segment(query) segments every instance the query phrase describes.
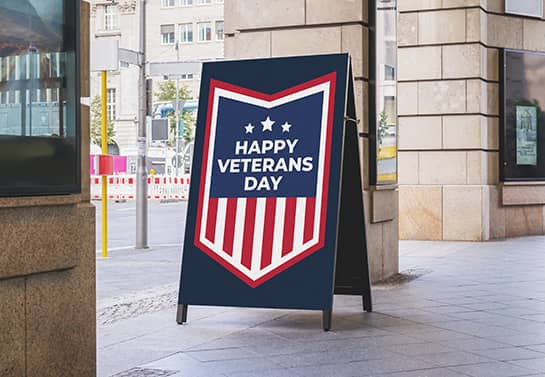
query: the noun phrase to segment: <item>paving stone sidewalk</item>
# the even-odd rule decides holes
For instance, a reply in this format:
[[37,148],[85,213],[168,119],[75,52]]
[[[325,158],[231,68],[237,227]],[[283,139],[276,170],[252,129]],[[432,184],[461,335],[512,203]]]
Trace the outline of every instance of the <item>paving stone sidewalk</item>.
[[190,307],[188,325],[178,326],[175,321],[177,279],[179,268],[179,248],[174,248],[148,253],[114,256],[116,267],[109,263],[107,274],[98,263],[99,278],[118,280],[116,296],[108,295],[104,287],[99,289],[98,356],[99,376],[109,377],[162,376],[185,377],[214,376],[230,377],[331,376],[446,377],[466,376],[486,377],[545,376],[545,237],[531,237],[502,241],[482,243],[400,242],[401,270],[408,274],[374,288],[374,313],[361,313],[361,298],[341,296],[335,298],[333,331],[326,333],[321,330],[321,316],[319,312],[205,307]]

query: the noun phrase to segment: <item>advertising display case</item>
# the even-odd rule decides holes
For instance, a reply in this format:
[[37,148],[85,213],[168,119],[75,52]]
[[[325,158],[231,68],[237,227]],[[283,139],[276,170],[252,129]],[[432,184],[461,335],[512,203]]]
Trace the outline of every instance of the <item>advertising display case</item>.
[[543,89],[545,82],[545,53],[505,49],[502,54],[500,74],[501,96],[501,161],[500,172],[503,181],[545,181],[545,134],[543,129],[545,118],[545,93]]
[[77,193],[81,192],[79,77],[79,42],[77,38],[79,25],[79,2],[68,0],[0,0],[0,172],[0,196],[48,195]]

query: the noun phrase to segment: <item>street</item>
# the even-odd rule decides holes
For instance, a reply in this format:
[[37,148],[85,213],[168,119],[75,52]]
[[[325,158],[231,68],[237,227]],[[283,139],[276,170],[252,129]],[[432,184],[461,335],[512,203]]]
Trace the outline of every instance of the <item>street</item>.
[[[187,205],[187,202],[167,203],[161,203],[157,201],[149,201],[149,243],[152,248],[158,245],[180,245],[183,240],[183,235]],[[110,200],[109,205],[109,249],[118,250],[121,248],[129,248],[134,246],[135,240],[135,201],[130,201],[123,203],[117,203]],[[99,252],[101,245],[101,201],[92,201],[97,208],[96,216],[97,231],[96,248]]]
[[[127,302],[132,302],[134,307],[144,305],[139,300],[150,296],[156,298],[166,294],[172,295],[176,289],[179,277],[186,206],[186,202],[172,203],[162,203],[151,201],[149,205],[149,250],[134,250],[135,230],[135,202],[119,203],[109,202],[109,257],[105,259],[101,258],[101,202],[93,202],[97,207],[97,238],[96,242],[97,258],[97,295],[98,317],[99,323],[113,321],[109,316],[115,310],[117,320],[121,317],[134,314],[127,307]],[[152,311],[158,308],[148,302],[146,311]],[[125,312],[121,313],[118,308],[120,303],[124,304]]]

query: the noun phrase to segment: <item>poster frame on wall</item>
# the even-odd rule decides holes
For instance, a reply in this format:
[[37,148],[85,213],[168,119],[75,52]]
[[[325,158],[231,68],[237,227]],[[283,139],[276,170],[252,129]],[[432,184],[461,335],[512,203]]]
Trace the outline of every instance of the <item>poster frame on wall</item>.
[[[512,49],[501,49],[499,63],[499,90],[500,94],[499,119],[499,173],[501,182],[520,182],[545,181],[545,129],[545,100],[535,93],[540,92],[541,77],[535,69],[545,64],[545,53],[541,52]],[[523,107],[536,107],[536,117],[535,121],[536,133],[525,142],[521,144],[517,137],[517,109]],[[532,139],[535,139],[535,164],[531,161],[524,161],[519,158],[521,149],[530,147]],[[493,117],[488,117],[488,123],[493,124]],[[492,156],[493,151],[486,151]]]

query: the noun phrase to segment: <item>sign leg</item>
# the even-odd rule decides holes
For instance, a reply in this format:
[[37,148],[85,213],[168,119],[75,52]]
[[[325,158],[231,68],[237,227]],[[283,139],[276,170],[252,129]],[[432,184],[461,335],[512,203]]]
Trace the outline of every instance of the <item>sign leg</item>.
[[187,322],[188,305],[186,304],[180,304],[178,305],[177,314],[177,318],[176,320],[179,325],[181,325]]
[[329,310],[323,310],[322,316],[323,330],[326,331],[326,332],[331,330],[332,324],[332,309],[327,309]]
[[335,292],[337,294],[362,295],[363,309],[368,312],[372,312],[372,297],[368,256],[367,235],[363,197],[363,188],[361,184],[361,167],[360,169],[357,122],[353,121],[355,115],[353,106],[349,107],[344,146],[344,156],[343,161],[339,232],[337,240],[337,250]]
[[373,310],[372,306],[371,285],[369,279],[364,279],[364,285],[363,303],[363,307],[364,311],[368,312],[372,312]]

